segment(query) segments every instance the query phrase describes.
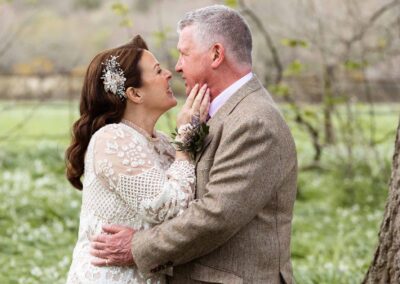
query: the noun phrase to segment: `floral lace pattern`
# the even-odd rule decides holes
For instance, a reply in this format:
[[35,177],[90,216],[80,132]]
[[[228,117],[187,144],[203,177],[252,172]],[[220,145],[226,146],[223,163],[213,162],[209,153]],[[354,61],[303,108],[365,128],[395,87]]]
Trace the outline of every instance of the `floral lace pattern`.
[[102,232],[102,224],[118,224],[133,227],[136,231],[148,228],[180,214],[193,199],[193,189],[195,181],[194,165],[186,161],[174,161],[174,150],[166,137],[158,133],[156,138],[149,139],[142,132],[122,123],[105,126],[94,134],[90,142],[85,159],[84,187],[82,195],[82,205],[78,240],[74,250],[73,259],[69,273],[67,283],[132,283],[139,284],[165,283],[165,276],[161,274],[155,274],[150,277],[142,275],[135,267],[96,267],[90,264],[93,258],[90,254],[90,237]]

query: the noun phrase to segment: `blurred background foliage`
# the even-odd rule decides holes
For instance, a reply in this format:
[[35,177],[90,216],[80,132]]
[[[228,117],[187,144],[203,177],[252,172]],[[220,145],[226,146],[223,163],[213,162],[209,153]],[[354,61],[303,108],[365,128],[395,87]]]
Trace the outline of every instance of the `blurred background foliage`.
[[[178,54],[176,48],[177,39],[176,24],[186,11],[212,4],[225,4],[241,12],[251,26],[254,48],[254,71],[278,102],[296,140],[299,162],[298,197],[295,206],[292,245],[293,267],[297,283],[360,283],[371,261],[377,241],[377,233],[383,214],[400,106],[400,0],[292,0],[284,1],[228,0],[224,1],[200,0],[189,1],[177,0],[76,0],[62,1],[40,0],[0,0],[0,227],[0,283],[64,283],[77,235],[81,193],[72,189],[64,177],[64,151],[69,142],[71,124],[77,119],[80,90],[86,67],[95,54],[104,49],[125,43],[136,34],[141,34],[164,67],[173,70]],[[162,117],[157,127],[168,134],[173,128],[179,106]],[[174,74],[172,86],[181,103],[184,98],[184,87],[178,74]]]

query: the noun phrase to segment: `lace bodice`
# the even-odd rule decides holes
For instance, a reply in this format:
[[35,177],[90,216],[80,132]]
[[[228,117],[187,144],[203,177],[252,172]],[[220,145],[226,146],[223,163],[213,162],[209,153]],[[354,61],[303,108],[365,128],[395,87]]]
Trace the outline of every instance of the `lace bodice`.
[[101,225],[106,224],[117,224],[129,226],[136,230],[140,230],[148,228],[180,214],[188,205],[193,198],[193,190],[195,182],[194,166],[187,161],[174,161],[175,151],[165,136],[160,133],[155,133],[152,138],[135,126],[120,123],[105,126],[94,134],[89,144],[85,158],[85,169],[83,185],[83,192],[78,241],[75,248],[67,283],[165,283],[164,275],[155,275],[147,280],[136,268],[104,267],[99,268],[91,265],[90,244],[89,238],[93,235],[101,233]]

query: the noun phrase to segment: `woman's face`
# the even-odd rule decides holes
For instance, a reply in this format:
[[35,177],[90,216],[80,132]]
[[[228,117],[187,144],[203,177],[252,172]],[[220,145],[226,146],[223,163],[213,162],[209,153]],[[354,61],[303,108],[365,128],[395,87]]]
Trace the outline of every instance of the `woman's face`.
[[139,62],[139,66],[141,70],[142,82],[142,86],[137,90],[143,94],[143,103],[145,107],[151,111],[161,111],[162,113],[177,105],[177,101],[173,94],[172,90],[169,84],[171,77],[171,73],[169,70],[161,68],[159,63],[151,52],[144,50],[141,58]]

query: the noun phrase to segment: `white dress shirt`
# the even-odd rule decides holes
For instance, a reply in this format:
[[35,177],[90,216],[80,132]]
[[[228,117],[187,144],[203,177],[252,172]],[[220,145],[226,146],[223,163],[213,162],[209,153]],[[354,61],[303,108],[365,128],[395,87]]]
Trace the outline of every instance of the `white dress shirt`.
[[226,102],[232,95],[246,83],[251,80],[253,76],[252,72],[250,72],[235,82],[227,88],[220,93],[210,104],[209,115],[211,119],[215,114]]

